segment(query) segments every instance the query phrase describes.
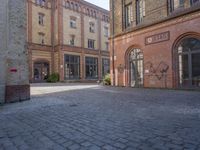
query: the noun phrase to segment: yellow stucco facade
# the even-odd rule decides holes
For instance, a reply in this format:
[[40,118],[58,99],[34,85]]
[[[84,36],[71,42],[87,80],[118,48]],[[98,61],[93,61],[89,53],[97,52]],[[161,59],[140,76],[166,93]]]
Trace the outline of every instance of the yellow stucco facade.
[[[30,76],[30,80],[32,81],[46,79],[49,74],[55,73],[59,73],[61,81],[66,81],[67,70],[73,70],[73,68],[69,68],[65,70],[67,66],[65,57],[68,56],[72,57],[77,56],[78,60],[79,71],[77,80],[83,81],[87,80],[86,77],[88,73],[86,65],[86,57],[97,58],[98,60],[96,66],[98,70],[98,78],[94,79],[101,79],[103,76],[101,71],[102,69],[101,59],[105,58],[109,59],[109,52],[106,47],[106,43],[108,43],[108,38],[104,34],[104,28],[105,26],[109,28],[109,20],[102,20],[103,16],[109,17],[109,13],[108,11],[89,3],[82,0],[72,1],[74,0],[47,0],[43,2],[32,0],[28,0],[28,27],[27,31],[28,35],[28,44],[30,63],[29,67],[31,71]],[[94,40],[94,48],[89,48],[88,39]],[[94,23],[94,32],[90,32],[90,23]],[[72,42],[72,37],[74,38],[74,42]],[[69,76],[74,73],[70,72]],[[71,20],[73,20],[73,26],[72,24]]]

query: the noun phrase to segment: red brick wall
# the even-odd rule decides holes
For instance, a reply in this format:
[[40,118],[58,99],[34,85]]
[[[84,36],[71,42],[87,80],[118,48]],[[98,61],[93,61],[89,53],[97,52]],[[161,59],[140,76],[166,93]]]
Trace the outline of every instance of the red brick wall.
[[10,86],[6,86],[6,93],[5,95],[6,103],[9,103],[22,101],[30,99],[30,85],[8,85]]
[[[172,19],[162,23],[131,32],[115,38],[115,54],[116,58],[115,65],[115,70],[121,64],[125,66],[124,73],[119,74],[116,70],[116,82],[120,86],[126,85],[127,87],[129,84],[129,71],[127,63],[128,57],[127,59],[126,54],[130,48],[140,48],[143,53],[144,57],[144,87],[168,88],[173,88],[177,87],[177,81],[176,83],[177,78],[175,75],[176,70],[173,70],[173,66],[176,63],[172,63],[173,61],[173,49],[174,45],[179,38],[188,35],[200,35],[200,12],[190,14],[178,18]],[[154,35],[169,31],[170,35],[170,39],[169,40],[158,43],[147,45],[145,45],[145,38]],[[148,63],[151,63],[154,69],[158,70],[153,73],[149,73],[145,72],[148,68]],[[165,75],[159,72],[160,67],[164,67],[167,71]],[[159,63],[161,65],[159,68]],[[112,64],[111,67],[112,69]],[[125,82],[124,80],[125,77]]]

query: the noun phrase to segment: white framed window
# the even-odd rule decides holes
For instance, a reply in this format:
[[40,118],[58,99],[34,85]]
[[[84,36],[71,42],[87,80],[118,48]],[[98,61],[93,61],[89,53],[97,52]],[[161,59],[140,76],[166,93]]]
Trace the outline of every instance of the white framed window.
[[76,17],[71,16],[70,19],[70,27],[72,28],[76,28]]
[[91,49],[95,49],[95,40],[91,39],[88,39],[88,48]]
[[105,46],[107,51],[109,50],[109,42],[105,42]]
[[41,45],[45,44],[45,34],[41,32],[38,33],[39,37],[39,44],[43,44]]
[[143,19],[146,15],[146,7],[145,0],[136,0],[136,15],[137,13],[136,18],[137,24],[141,23],[143,20]]
[[70,39],[69,44],[72,46],[76,45],[75,44],[75,35],[70,35]]
[[35,0],[35,2],[37,5],[44,6],[46,2],[46,0]]
[[106,26],[104,26],[104,35],[105,37],[109,37],[109,28]]
[[44,16],[46,16],[42,13],[39,13],[38,16],[38,24],[40,25],[44,25]]
[[89,24],[89,30],[91,33],[95,33],[95,23],[91,22]]
[[133,22],[133,12],[132,3],[128,3],[130,4],[126,4],[124,7],[125,21],[125,28],[127,28],[131,26]]

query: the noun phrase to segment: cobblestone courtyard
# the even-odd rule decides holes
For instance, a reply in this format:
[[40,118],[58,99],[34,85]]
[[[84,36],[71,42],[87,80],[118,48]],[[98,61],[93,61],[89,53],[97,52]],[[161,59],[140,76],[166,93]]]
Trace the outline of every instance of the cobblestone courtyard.
[[75,84],[69,85],[61,84],[57,84],[51,87],[47,84],[34,84],[31,89],[32,97],[31,101],[0,106],[0,149],[13,150],[17,149],[24,150],[42,150],[49,149],[60,150],[65,149],[76,150],[105,150],[124,149],[131,150],[138,149],[147,150],[156,149],[160,150],[171,149],[180,150],[178,149],[200,150],[200,92],[184,91],[162,90],[121,88],[105,87],[94,85],[81,85]]

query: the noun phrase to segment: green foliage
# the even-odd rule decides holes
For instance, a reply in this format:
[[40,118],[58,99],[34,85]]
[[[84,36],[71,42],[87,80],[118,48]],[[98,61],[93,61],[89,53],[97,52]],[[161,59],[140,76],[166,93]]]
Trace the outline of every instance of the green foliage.
[[104,85],[111,85],[111,79],[110,74],[109,74],[105,75],[105,76],[103,80]]
[[59,80],[59,74],[58,73],[54,73],[52,74],[48,77],[47,82],[54,83],[58,82]]

